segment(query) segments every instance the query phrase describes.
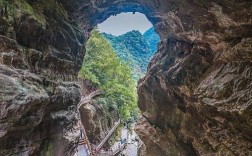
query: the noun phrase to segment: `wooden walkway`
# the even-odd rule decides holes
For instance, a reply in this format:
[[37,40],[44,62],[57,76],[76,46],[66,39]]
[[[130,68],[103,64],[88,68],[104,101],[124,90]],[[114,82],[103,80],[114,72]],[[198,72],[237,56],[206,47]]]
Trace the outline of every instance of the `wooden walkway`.
[[126,144],[124,144],[124,145],[117,149],[113,151],[102,151],[97,154],[98,156],[102,155],[103,156],[113,156],[118,154],[123,151],[126,146]]
[[95,96],[102,95],[104,92],[100,90],[96,90],[98,91],[95,91],[91,93],[87,96],[82,96],[80,101],[78,105],[77,104],[78,111],[80,108],[80,107],[87,103],[89,103],[91,99],[95,97]]
[[[95,150],[91,148],[90,144],[86,135],[86,134],[85,130],[83,126],[81,127],[83,131],[82,130],[83,138],[81,138],[79,142],[79,146],[85,146],[83,147],[87,146],[88,147],[87,150],[88,155],[92,156],[102,154],[111,155],[109,156],[115,155],[122,151],[124,149],[125,145],[113,151],[100,151],[100,150],[102,147],[111,136],[118,126],[119,126],[120,122],[120,118],[119,121],[117,121],[113,127],[105,137],[99,144],[95,149]],[[80,153],[80,151],[78,155],[82,154]]]
[[[88,147],[87,151],[88,155],[93,156],[99,153],[98,150],[99,152],[102,147],[108,140],[120,124],[121,120],[119,119],[111,129],[109,132],[105,137],[98,145],[95,149],[92,149],[92,148],[89,141],[85,131],[85,129],[81,122],[80,125],[80,129],[82,129],[82,135],[84,137],[79,140],[79,146],[86,146]],[[78,105],[77,104],[78,111],[84,105],[90,102],[92,98],[99,95],[104,94],[104,92],[99,90],[98,90],[91,93],[87,96],[82,96],[80,101]],[[121,147],[115,150],[116,151],[102,152],[99,154],[102,154],[115,155],[122,151],[125,146],[125,145]],[[79,114],[80,116],[80,111]]]
[[112,152],[112,156],[113,156],[121,152],[122,150],[123,152],[123,150],[126,146],[126,144],[123,145],[123,146]]
[[[94,154],[94,152],[91,146],[87,136],[86,133],[85,129],[81,122],[79,121],[80,123],[80,127],[79,128],[83,131],[79,131],[83,134],[80,134],[84,137],[80,139],[79,142],[79,146],[83,146],[84,148],[85,150],[86,148],[85,146],[87,146],[87,150],[88,155],[93,156]],[[87,96],[82,96],[80,101],[78,105],[77,106],[78,110],[77,108],[78,112],[81,106],[82,106],[90,102],[91,99],[96,96],[103,94],[103,92],[99,90],[98,90],[96,91],[95,91],[91,93]],[[80,112],[79,111],[79,117],[80,116]],[[80,117],[79,118],[80,121]]]
[[110,137],[119,125],[120,123],[120,118],[119,121],[117,121],[113,127],[105,137],[96,148],[96,151],[99,151],[101,148],[106,142]]

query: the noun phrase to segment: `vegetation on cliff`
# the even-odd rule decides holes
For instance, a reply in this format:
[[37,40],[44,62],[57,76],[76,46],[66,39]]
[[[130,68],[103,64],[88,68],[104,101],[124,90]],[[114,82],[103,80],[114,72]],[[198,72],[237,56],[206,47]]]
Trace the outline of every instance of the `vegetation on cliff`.
[[115,36],[110,34],[103,33],[102,35],[111,43],[112,47],[122,61],[125,62],[129,63],[130,67],[132,67],[133,71],[133,76],[135,80],[137,80],[142,77],[145,73],[147,69],[147,66],[157,49],[157,44],[160,40],[158,35],[155,33],[154,28],[152,28],[148,30],[142,35],[139,31],[134,30],[119,36]]
[[155,31],[153,27],[151,28],[144,33],[143,36],[147,43],[149,48],[150,48],[151,55],[152,54],[154,54],[157,50],[157,44],[159,43],[160,39],[159,35],[155,32]]
[[87,49],[86,55],[83,64],[83,66],[79,73],[79,77],[83,78],[90,81],[94,85],[100,88],[106,92],[105,97],[98,99],[98,103],[102,104],[108,108],[114,109],[112,108],[118,109],[120,115],[123,120],[128,120],[132,117],[135,117],[137,113],[137,105],[136,84],[132,76],[132,71],[128,64],[121,62],[107,40],[103,38],[99,31],[95,29],[92,33],[90,38],[87,43],[86,49]]

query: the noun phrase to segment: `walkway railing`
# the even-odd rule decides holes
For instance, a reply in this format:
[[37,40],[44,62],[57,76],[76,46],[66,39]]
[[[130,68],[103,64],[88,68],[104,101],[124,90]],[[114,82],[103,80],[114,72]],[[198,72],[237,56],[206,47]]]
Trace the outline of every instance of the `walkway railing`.
[[113,151],[112,150],[106,151],[102,151],[97,154],[99,156],[100,155],[104,156],[105,155],[113,156],[116,155],[122,151],[123,151],[124,147],[125,149],[126,144],[124,144],[124,145],[117,149]]
[[96,148],[96,151],[99,151],[101,148],[110,137],[119,125],[120,123],[120,118],[117,123],[116,121],[116,123],[106,136],[100,143]]
[[[92,149],[87,136],[85,130],[84,126],[81,123],[81,127],[83,131],[84,137],[83,143],[82,145],[86,144],[88,147],[89,155],[93,156],[96,150],[96,152],[99,151],[106,142],[111,136],[116,129],[119,125],[121,121],[120,122],[120,118],[111,129],[107,135],[105,137],[99,144],[95,149],[95,151],[94,151]],[[82,98],[77,106],[78,110],[84,105],[90,102],[92,98],[99,95],[104,94],[104,92],[100,90],[97,90],[91,93],[87,96],[80,97]],[[115,155],[121,151],[122,151],[125,146],[125,145],[119,148],[114,151],[109,152],[106,153],[110,155]]]
[[[80,107],[89,102],[90,102],[91,99],[96,96],[103,94],[103,92],[99,90],[95,91],[91,93],[87,96],[83,97],[85,96],[81,97],[81,99],[78,105],[77,106],[79,112]],[[80,124],[81,126],[81,128],[83,132],[82,132],[84,136],[84,140],[79,140],[84,144],[81,144],[85,146],[86,144],[88,148],[88,154],[92,156],[94,155],[94,154],[89,141],[87,136],[86,133],[85,129],[82,123]],[[80,111],[79,114],[80,116]]]
[[104,92],[100,90],[97,90],[91,93],[87,96],[82,96],[80,101],[78,105],[77,106],[78,109],[83,105],[89,102],[90,102],[91,99],[96,96],[103,94]]
[[86,144],[88,148],[88,154],[92,156],[93,154],[94,156],[92,148],[89,141],[87,136],[86,133],[84,126],[81,124],[84,136],[86,143]]
[[122,152],[126,145],[125,143],[123,146],[114,151],[113,151],[111,155],[113,155],[113,156],[121,152],[121,150]]

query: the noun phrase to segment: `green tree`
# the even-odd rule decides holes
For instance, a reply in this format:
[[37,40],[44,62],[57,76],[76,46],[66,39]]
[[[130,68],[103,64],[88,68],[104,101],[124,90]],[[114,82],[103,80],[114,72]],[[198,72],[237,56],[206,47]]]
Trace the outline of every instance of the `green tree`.
[[127,63],[121,62],[117,55],[113,50],[111,46],[107,40],[103,37],[97,29],[92,31],[90,39],[88,40],[86,50],[87,48],[86,56],[85,56],[82,68],[79,73],[79,77],[89,80],[94,85],[104,90],[106,94],[104,98],[100,99],[101,103],[107,107],[116,107],[120,115],[123,120],[128,120],[134,117],[135,119],[137,112],[137,106],[136,83],[132,77],[132,70]]
[[115,36],[111,34],[102,33],[103,37],[105,38],[111,43],[112,47],[118,56],[123,62],[127,62],[133,70],[134,71],[133,76],[134,79],[137,80],[142,77],[143,77],[146,72],[148,64],[153,56],[157,49],[157,45],[159,41],[160,40],[158,35],[154,30],[154,28],[151,28],[142,35],[140,32],[135,30],[131,31],[119,36]]

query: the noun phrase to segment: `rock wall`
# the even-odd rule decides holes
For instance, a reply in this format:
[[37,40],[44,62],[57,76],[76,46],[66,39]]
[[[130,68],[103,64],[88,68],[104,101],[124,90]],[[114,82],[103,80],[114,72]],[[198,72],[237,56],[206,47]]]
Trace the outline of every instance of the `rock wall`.
[[84,53],[84,46],[85,38],[80,27],[73,23],[62,6],[56,1],[48,0],[37,1],[27,0],[0,0],[0,110],[0,156],[17,155],[72,155],[79,136],[79,131],[75,130],[77,115],[76,105],[79,101],[80,97],[80,88],[75,81],[77,73],[81,66]]
[[[112,127],[113,127],[115,122],[117,122],[119,118],[118,113],[115,109],[111,109],[111,110],[107,108],[98,102],[94,100],[89,103],[85,105],[80,109],[81,119],[82,123],[85,128],[87,135],[88,138],[91,144],[96,145],[98,145],[106,135]],[[106,145],[109,149],[109,144],[105,144],[104,147],[106,147]],[[113,137],[116,137],[114,136],[112,136],[111,140],[113,140]]]
[[[107,97],[102,94],[99,95],[94,97],[87,103],[82,106],[79,110],[80,112],[81,122],[84,127],[89,141],[93,146],[97,146],[106,135],[109,131],[119,119],[119,114],[117,110],[113,107],[110,107],[106,102],[106,98]],[[98,90],[102,90],[97,86],[93,86],[91,82],[87,80],[80,80],[79,82],[81,89],[82,96],[86,96],[91,94],[93,92]],[[103,147],[108,148],[111,146],[109,145],[114,143],[113,142],[117,136],[118,131],[117,131],[113,134],[117,134],[111,136],[107,143],[105,143]]]
[[[252,6],[250,1],[244,0],[237,1],[233,0],[196,0],[190,1],[184,0],[56,0],[0,0],[0,75],[0,102],[1,106],[0,117],[0,155],[63,155],[71,155],[79,136],[74,129],[76,118],[76,105],[80,98],[80,89],[75,81],[76,75],[81,66],[85,50],[84,45],[92,28],[110,16],[125,11],[137,11],[145,14],[152,23],[162,40],[159,44],[159,49],[149,65],[147,75],[139,83],[138,91],[139,97],[139,106],[145,118],[140,121],[137,127],[137,131],[146,145],[147,155],[207,155],[211,154],[224,155],[251,155],[251,87],[251,78]],[[151,136],[158,134],[159,138]]]
[[[207,45],[197,44],[192,44],[179,40],[170,37],[165,43],[165,47],[160,47],[159,51],[153,59],[149,67],[149,71],[145,78],[140,81],[138,90],[139,98],[139,107],[142,111],[144,116],[148,122],[139,122],[136,130],[147,146],[148,153],[154,150],[160,151],[156,155],[206,155],[210,154],[217,155],[251,155],[251,99],[252,83],[251,79],[252,64],[246,58],[252,51],[247,49],[248,46],[238,46],[245,42],[251,44],[251,39],[244,39],[233,47],[228,48],[229,52],[225,51],[218,57],[214,56],[214,52]],[[225,60],[231,57],[233,49],[244,52],[235,54],[239,55],[227,61]],[[155,132],[146,132],[146,126],[150,127],[149,123],[158,128],[154,129],[149,129]],[[149,138],[144,135],[156,134],[160,137],[153,137]],[[163,132],[161,133],[156,130],[159,129]],[[242,48],[238,50],[237,47]]]
[[[244,6],[246,2],[240,3],[241,7],[236,3],[213,3],[207,4],[203,3],[206,11],[197,11],[203,15],[207,11],[204,20],[209,18],[213,26],[202,25],[195,16],[194,20],[196,25],[200,23],[203,29],[195,29],[194,32],[182,32],[167,36],[159,45],[159,49],[149,65],[147,75],[138,83],[139,107],[143,114],[144,119],[138,123],[136,130],[142,139],[146,144],[146,155],[236,155],[252,155],[251,120],[251,115],[252,105],[251,101],[252,83],[252,61],[251,57],[252,33],[250,29],[252,25],[251,16],[251,12]],[[247,4],[250,9],[252,4]]]

